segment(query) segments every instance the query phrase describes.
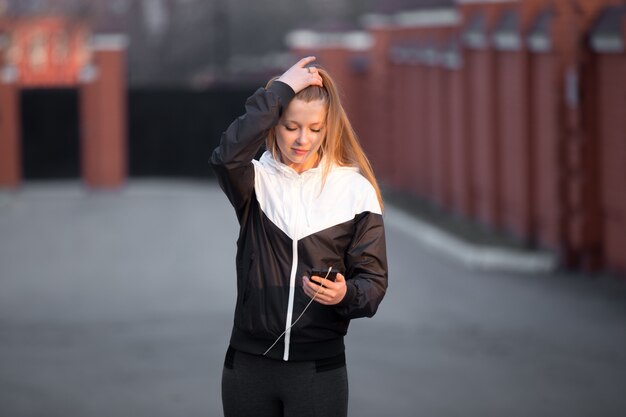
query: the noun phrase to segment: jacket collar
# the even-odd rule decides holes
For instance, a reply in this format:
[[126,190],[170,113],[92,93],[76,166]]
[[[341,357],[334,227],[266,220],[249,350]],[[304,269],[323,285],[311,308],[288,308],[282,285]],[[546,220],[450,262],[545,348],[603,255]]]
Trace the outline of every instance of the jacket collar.
[[[282,162],[274,158],[271,152],[266,150],[258,161],[262,166],[270,171],[283,175],[290,178],[297,178],[303,175],[309,176],[314,175],[321,175],[323,165],[325,161],[324,156],[320,161],[318,165],[300,174],[293,169]],[[333,170],[335,167],[333,164]]]
[[[302,178],[302,176],[309,176],[322,175],[323,165],[325,163],[326,157],[322,157],[322,158],[317,166],[306,171],[300,174],[294,170],[294,169],[275,159],[270,151],[266,150],[257,162],[267,170],[276,174],[283,175],[288,178]],[[360,172],[358,167],[348,166],[339,166],[332,163],[330,171],[349,171]]]

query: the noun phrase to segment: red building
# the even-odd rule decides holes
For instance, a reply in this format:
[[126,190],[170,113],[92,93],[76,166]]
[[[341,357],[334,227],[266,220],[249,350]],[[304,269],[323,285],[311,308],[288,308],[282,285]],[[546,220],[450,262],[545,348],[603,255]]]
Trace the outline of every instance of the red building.
[[119,186],[126,176],[126,83],[125,58],[126,42],[125,37],[120,35],[99,35],[91,33],[89,25],[85,21],[55,17],[26,17],[0,20],[0,186],[17,187],[22,180],[21,159],[20,105],[20,93],[21,89],[70,87],[78,89],[80,97],[81,137],[81,172],[88,186]]

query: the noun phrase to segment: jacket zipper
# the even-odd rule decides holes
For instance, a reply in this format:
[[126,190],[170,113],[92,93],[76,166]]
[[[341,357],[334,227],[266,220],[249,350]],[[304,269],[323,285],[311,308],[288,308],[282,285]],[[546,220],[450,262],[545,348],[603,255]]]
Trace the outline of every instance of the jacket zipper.
[[302,177],[299,175],[297,182],[297,192],[292,192],[292,201],[297,203],[293,205],[292,210],[295,210],[294,217],[294,235],[292,239],[292,263],[290,277],[290,281],[286,322],[285,343],[283,360],[288,362],[289,356],[291,325],[293,318],[293,313],[295,290],[295,284],[298,262],[298,253],[297,248],[300,235],[300,229],[299,225],[300,219],[301,204],[302,200],[301,195],[303,186],[302,185]]

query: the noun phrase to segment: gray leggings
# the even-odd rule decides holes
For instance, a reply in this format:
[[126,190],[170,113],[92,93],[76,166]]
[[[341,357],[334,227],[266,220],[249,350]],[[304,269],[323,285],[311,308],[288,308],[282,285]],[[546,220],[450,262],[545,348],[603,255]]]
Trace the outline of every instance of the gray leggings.
[[314,417],[346,417],[348,402],[348,382],[344,356],[319,361],[285,362],[229,349],[226,358],[222,378],[222,400],[225,417]]

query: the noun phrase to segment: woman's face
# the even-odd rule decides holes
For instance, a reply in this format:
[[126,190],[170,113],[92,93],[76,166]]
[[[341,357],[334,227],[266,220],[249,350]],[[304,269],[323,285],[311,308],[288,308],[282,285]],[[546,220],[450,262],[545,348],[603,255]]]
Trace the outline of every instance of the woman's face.
[[297,99],[293,99],[284,112],[276,128],[276,139],[282,162],[300,173],[316,166],[318,162],[318,151],[325,136],[325,128],[326,106],[322,100],[307,102]]

